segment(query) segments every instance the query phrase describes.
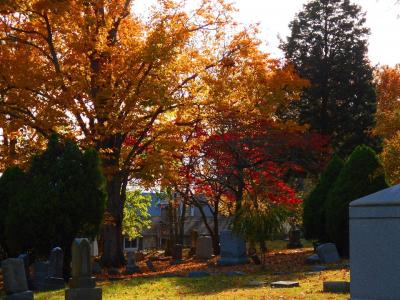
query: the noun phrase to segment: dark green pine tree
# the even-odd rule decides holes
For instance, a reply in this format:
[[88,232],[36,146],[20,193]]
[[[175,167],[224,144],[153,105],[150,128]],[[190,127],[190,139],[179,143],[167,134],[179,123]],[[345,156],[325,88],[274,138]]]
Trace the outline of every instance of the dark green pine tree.
[[281,48],[284,52],[288,63],[292,63],[302,77],[309,80],[310,86],[306,88],[300,100],[294,104],[286,113],[302,123],[310,124],[312,130],[331,136],[335,152],[342,156],[347,156],[358,144],[365,144],[376,148],[379,144],[377,139],[370,136],[369,132],[375,124],[376,96],[374,87],[372,83],[373,75],[373,70],[367,57],[369,29],[365,25],[365,15],[359,6],[351,4],[349,0],[311,0],[296,16],[289,26],[291,34],[286,41],[281,43]]
[[362,145],[356,148],[348,158],[332,188],[330,189],[325,206],[326,230],[330,240],[335,243],[341,255],[348,256],[349,250],[349,203],[359,198],[373,193],[388,187],[385,178],[384,169],[379,160],[375,152],[369,147]]
[[343,160],[336,155],[334,156],[326,168],[319,181],[308,197],[304,200],[303,219],[304,234],[307,239],[316,239],[320,241],[327,241],[328,239],[325,228],[325,205],[329,191],[333,186],[344,164]]

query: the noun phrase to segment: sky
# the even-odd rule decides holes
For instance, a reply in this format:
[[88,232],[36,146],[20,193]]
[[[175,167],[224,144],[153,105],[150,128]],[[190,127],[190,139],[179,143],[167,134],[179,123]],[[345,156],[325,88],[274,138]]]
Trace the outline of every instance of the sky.
[[[270,53],[272,57],[278,58],[282,58],[284,54],[278,49],[279,42],[278,35],[284,38],[290,33],[288,25],[293,19],[296,14],[308,0],[234,0],[235,6],[238,10],[235,15],[235,19],[245,25],[259,23],[261,31],[259,37],[265,44],[266,51]],[[369,40],[369,59],[373,65],[388,65],[393,66],[400,62],[400,5],[395,5],[396,0],[352,0],[352,2],[360,5],[367,14],[366,18],[367,20],[366,24],[371,30],[371,34]],[[139,0],[134,2],[143,8],[154,2],[154,0]]]
[[[369,58],[373,65],[377,64],[394,66],[395,64],[400,63],[400,5],[395,5],[396,0],[352,0],[352,2],[361,6],[366,15],[366,24],[371,30],[371,34],[369,40]],[[236,0],[236,6],[239,10],[236,14],[236,19],[244,24],[260,23],[261,33],[259,37],[267,42],[267,51],[274,57],[280,58],[284,55],[278,48],[279,42],[278,35],[284,38],[290,33],[288,25],[298,11],[302,9],[303,4],[307,3],[307,0]]]

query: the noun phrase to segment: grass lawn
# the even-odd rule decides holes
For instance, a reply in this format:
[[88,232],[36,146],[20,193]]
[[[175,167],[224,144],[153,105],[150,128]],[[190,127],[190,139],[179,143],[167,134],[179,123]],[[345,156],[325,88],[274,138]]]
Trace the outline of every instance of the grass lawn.
[[[328,280],[336,281],[349,280],[349,270],[341,267],[343,263],[336,265],[330,265],[328,271],[317,273],[309,273],[310,267],[304,264],[304,258],[312,252],[310,248],[299,250],[283,250],[286,244],[282,241],[275,241],[269,244],[270,252],[267,257],[266,271],[259,270],[258,266],[251,264],[239,267],[211,267],[204,263],[188,260],[187,264],[171,267],[167,261],[163,266],[161,262],[156,266],[158,270],[163,270],[168,273],[177,273],[177,277],[162,277],[164,272],[160,272],[155,277],[153,273],[145,272],[139,276],[130,278],[99,281],[97,285],[103,289],[103,300],[153,299],[275,299],[279,300],[292,299],[349,299],[349,294],[332,294],[322,293],[322,282]],[[35,300],[59,300],[64,299],[64,290],[59,291],[35,293]],[[295,288],[275,289],[269,287],[269,283],[281,280],[290,280],[299,281],[300,287]],[[188,278],[183,276],[192,269],[206,269],[214,274],[210,277],[198,278]],[[248,275],[231,277],[220,273],[233,270],[242,270]],[[248,284],[252,281],[264,282],[266,285],[253,287]],[[4,298],[0,294],[0,299]]]
[[[322,293],[322,282],[325,280],[349,280],[349,275],[347,271],[339,270],[333,270],[311,275],[307,275],[304,273],[295,273],[287,276],[262,274],[231,277],[221,275],[203,278],[192,279],[188,278],[137,278],[115,282],[106,282],[98,284],[103,288],[103,299],[108,300],[151,299],[277,299],[281,300],[292,299],[311,299],[315,300],[324,299],[349,299],[349,294],[332,294]],[[247,287],[246,285],[249,281],[254,280],[270,282],[277,280],[297,280],[301,283],[299,288],[274,289],[267,286],[263,287]],[[40,300],[59,300],[64,299],[64,290],[55,292],[39,293],[35,295],[35,299]]]

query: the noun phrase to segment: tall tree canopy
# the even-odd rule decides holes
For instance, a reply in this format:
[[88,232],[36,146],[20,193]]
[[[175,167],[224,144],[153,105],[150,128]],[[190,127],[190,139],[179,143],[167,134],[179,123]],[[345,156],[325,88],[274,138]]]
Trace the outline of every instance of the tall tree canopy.
[[373,77],[372,70],[367,57],[369,29],[365,25],[365,15],[359,6],[351,4],[349,0],[312,0],[306,4],[290,24],[291,35],[280,45],[289,63],[293,64],[299,72],[300,76],[310,81],[310,85],[304,92],[299,102],[292,108],[291,113],[303,123],[310,124],[311,128],[321,133],[330,135],[336,152],[342,155],[347,155],[358,145],[363,143],[368,145],[375,146],[376,142],[369,134],[374,125],[376,106],[376,96],[372,81]]
[[383,150],[380,157],[385,168],[387,179],[390,183],[395,184],[400,183],[400,163],[399,159],[400,155],[400,90],[400,65],[397,65],[393,68],[385,66],[377,70],[376,75],[376,84],[378,101],[377,116],[377,125],[374,130],[377,135],[383,137]]
[[0,123],[3,131],[2,158],[8,158],[8,163],[24,163],[31,149],[41,147],[48,136],[54,132],[73,138],[84,148],[92,146],[100,152],[106,177],[108,197],[103,229],[103,254],[102,261],[105,266],[119,266],[124,263],[122,248],[122,222],[127,183],[132,177],[156,180],[162,172],[160,161],[168,159],[175,150],[181,148],[184,140],[178,138],[187,135],[196,121],[216,112],[245,112],[250,115],[260,112],[272,114],[277,106],[297,97],[303,82],[296,77],[290,68],[281,69],[278,62],[270,59],[258,49],[259,42],[255,37],[256,28],[240,31],[231,18],[232,6],[220,0],[202,0],[191,12],[185,9],[182,1],[160,0],[145,20],[135,13],[135,3],[130,0],[78,0],[74,1],[34,0],[0,1]]

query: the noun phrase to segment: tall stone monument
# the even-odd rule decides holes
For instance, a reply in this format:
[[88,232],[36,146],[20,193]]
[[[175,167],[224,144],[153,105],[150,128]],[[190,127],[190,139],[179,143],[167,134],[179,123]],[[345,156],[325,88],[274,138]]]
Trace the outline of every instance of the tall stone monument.
[[6,293],[5,300],[33,300],[33,292],[28,289],[27,279],[26,277],[24,263],[22,259],[16,258],[10,258],[5,260],[1,262],[2,271],[3,275],[4,289]]
[[232,265],[245,264],[249,262],[249,260],[246,254],[246,244],[245,240],[230,230],[223,230],[220,235],[220,250],[221,256],[217,263],[217,264],[222,266],[227,265]]
[[101,288],[96,288],[95,278],[92,275],[92,271],[90,251],[91,251],[90,244],[89,240],[85,238],[76,238],[72,245],[72,276],[69,281],[69,289],[66,289],[65,294],[65,300],[102,300],[102,292]]

